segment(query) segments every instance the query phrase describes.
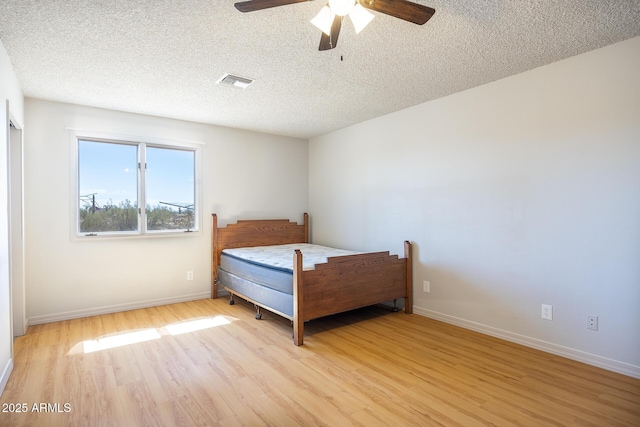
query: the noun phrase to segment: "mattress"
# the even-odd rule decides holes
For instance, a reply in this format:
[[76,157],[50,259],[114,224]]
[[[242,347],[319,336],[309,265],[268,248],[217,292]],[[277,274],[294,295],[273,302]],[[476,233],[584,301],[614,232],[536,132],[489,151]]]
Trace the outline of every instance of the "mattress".
[[281,293],[292,295],[293,291],[293,258],[295,250],[299,249],[303,256],[303,270],[314,269],[315,264],[326,263],[329,257],[352,255],[362,253],[352,251],[311,244],[298,243],[294,244],[228,249],[222,250],[220,265],[220,280],[223,285],[228,286],[225,282],[225,278],[231,279],[227,274],[233,275],[240,279],[255,283]]

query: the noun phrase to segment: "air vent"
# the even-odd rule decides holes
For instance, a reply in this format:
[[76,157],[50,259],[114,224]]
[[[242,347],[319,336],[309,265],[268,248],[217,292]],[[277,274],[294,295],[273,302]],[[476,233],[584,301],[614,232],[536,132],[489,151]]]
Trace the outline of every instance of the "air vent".
[[247,78],[241,77],[227,73],[226,73],[215,83],[219,84],[223,84],[232,86],[244,89],[251,84],[253,80]]

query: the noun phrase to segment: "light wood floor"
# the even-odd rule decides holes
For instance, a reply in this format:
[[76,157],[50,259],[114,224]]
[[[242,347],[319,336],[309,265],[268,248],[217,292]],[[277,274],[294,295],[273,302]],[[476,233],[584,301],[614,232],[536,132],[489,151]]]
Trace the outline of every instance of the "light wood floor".
[[[225,299],[197,301],[29,327],[27,335],[15,341],[15,367],[0,401],[4,410],[12,404],[26,404],[27,413],[0,413],[0,426],[18,426],[139,426],[295,426],[304,425],[349,426],[512,425],[535,426],[555,425],[640,426],[640,381],[424,318],[375,307],[312,322],[306,328],[304,347],[292,345],[290,322],[266,312],[260,322],[254,318],[253,307],[240,301],[230,307]],[[34,406],[57,412],[34,412]]]

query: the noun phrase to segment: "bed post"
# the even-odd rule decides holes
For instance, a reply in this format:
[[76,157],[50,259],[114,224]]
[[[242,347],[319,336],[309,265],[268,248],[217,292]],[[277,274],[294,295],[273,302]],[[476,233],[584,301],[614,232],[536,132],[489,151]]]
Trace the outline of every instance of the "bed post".
[[405,309],[405,313],[410,314],[412,313],[413,303],[413,291],[412,268],[412,246],[410,241],[404,241],[404,254],[406,261],[406,286]]
[[304,228],[304,243],[309,243],[309,217],[308,213],[305,212],[303,216],[304,220],[303,218],[304,224],[303,222]]
[[211,298],[216,300],[218,291],[217,287],[218,271],[219,260],[218,259],[218,237],[217,216],[214,212],[212,215],[212,240],[211,245],[212,251],[211,282]]
[[295,346],[299,346],[303,344],[304,326],[303,299],[303,280],[302,273],[303,269],[302,254],[300,250],[296,249],[294,253],[293,266],[293,338]]

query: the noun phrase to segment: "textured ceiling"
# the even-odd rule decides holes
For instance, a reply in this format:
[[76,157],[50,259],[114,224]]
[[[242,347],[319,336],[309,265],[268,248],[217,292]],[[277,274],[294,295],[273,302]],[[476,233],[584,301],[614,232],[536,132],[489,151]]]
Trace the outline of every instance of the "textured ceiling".
[[[323,1],[312,1],[244,14],[233,8],[234,1],[196,0],[1,0],[0,5],[0,38],[14,67],[25,96],[287,135],[308,138],[486,83],[623,40],[640,35],[640,0],[416,0],[437,10],[433,18],[422,27],[375,12],[376,18],[357,36],[350,22],[345,20],[336,50],[317,51],[321,32],[308,22],[322,7]],[[256,79],[246,90],[214,83],[226,72]]]

